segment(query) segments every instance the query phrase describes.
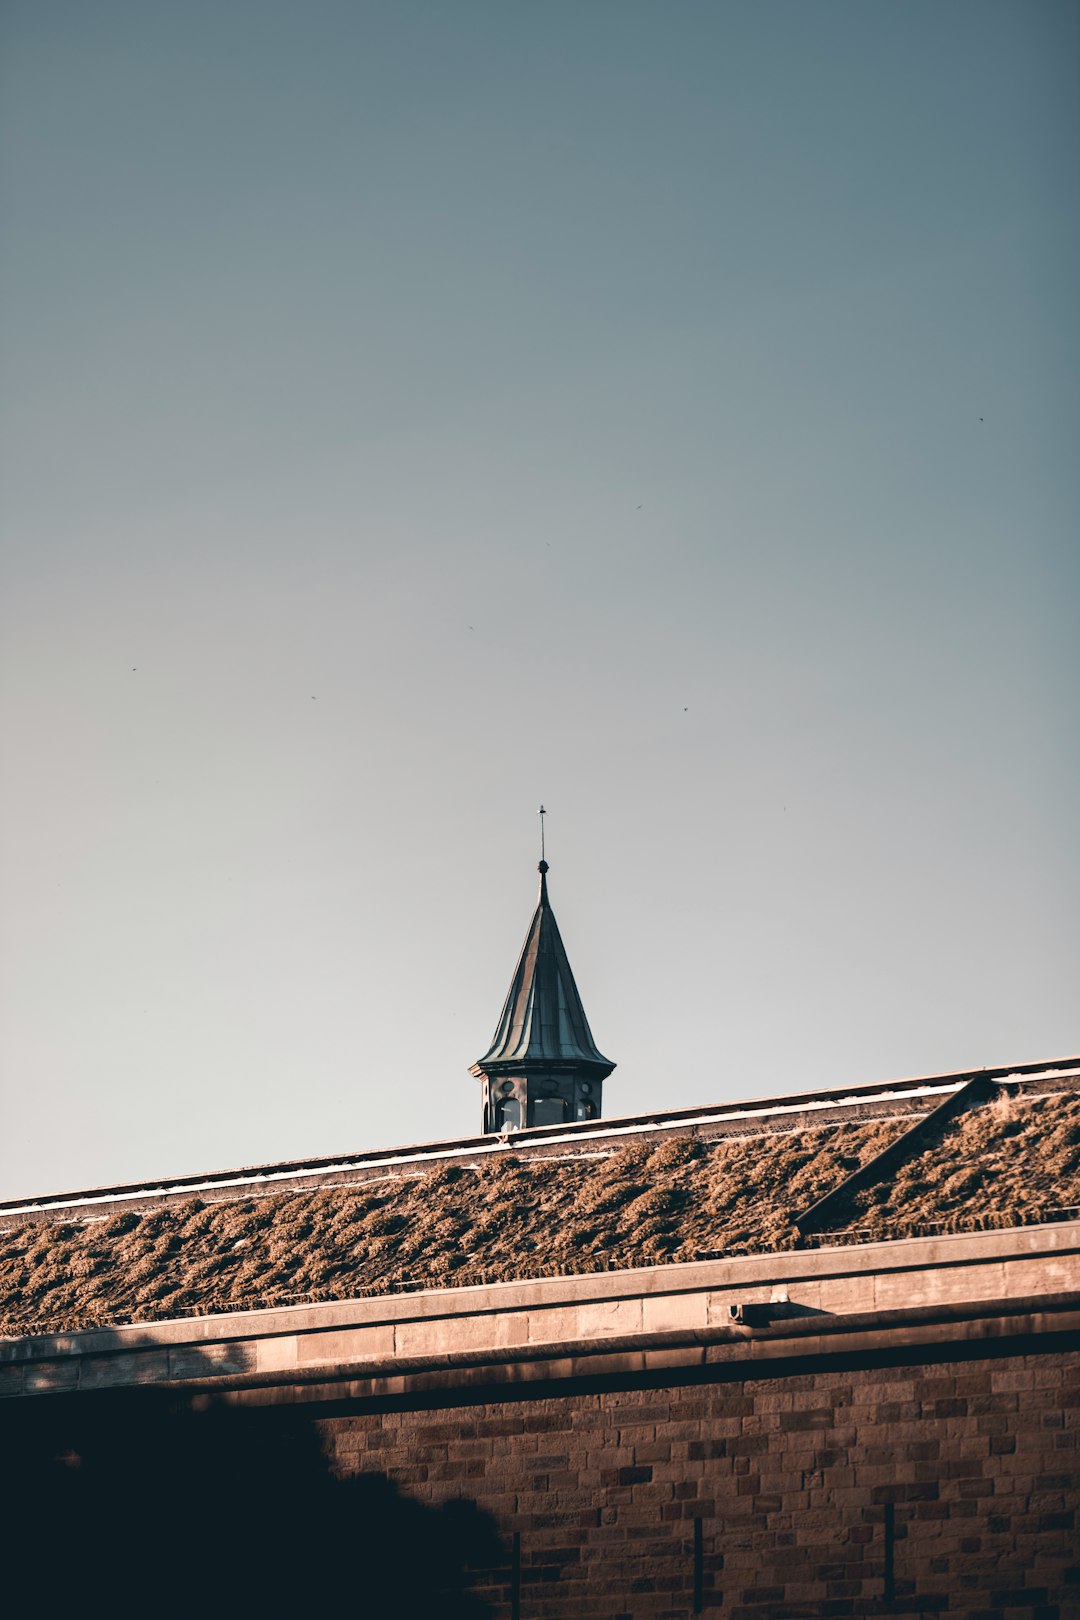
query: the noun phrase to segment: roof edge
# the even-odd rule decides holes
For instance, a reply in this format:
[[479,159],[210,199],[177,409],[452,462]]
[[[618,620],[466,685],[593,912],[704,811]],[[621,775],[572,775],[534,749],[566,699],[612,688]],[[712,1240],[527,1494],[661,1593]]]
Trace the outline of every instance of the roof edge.
[[[506,1152],[508,1139],[487,1134],[417,1144],[236,1168],[0,1200],[0,1220],[9,1223],[20,1217],[32,1220],[68,1209],[84,1217],[96,1207],[149,1197],[163,1201],[210,1192],[243,1198],[245,1187],[263,1193],[310,1176],[371,1167],[434,1163],[464,1153]],[[762,1097],[592,1121],[521,1130],[511,1137],[514,1148],[567,1141],[583,1145],[590,1140],[746,1116],[752,1118],[826,1108],[860,1107],[878,1100],[954,1090],[978,1077],[1002,1083],[1055,1077],[1080,1081],[1080,1056],[1041,1061],[966,1069],[937,1074]]]
[[[873,1346],[858,1335],[884,1327],[900,1331],[886,1341],[911,1347],[910,1326],[926,1325],[928,1342],[939,1345],[943,1327],[967,1323],[987,1354],[987,1321],[994,1323],[992,1340],[1075,1327],[1080,1291],[1061,1288],[1061,1261],[1078,1253],[1080,1221],[1049,1229],[1009,1229],[807,1251],[789,1251],[433,1290],[407,1295],[379,1295],[11,1337],[0,1341],[1,1393],[7,1398],[150,1384],[196,1389],[319,1384],[329,1379],[461,1371],[461,1383],[475,1382],[478,1367],[503,1361],[528,1365],[521,1377],[533,1381],[540,1358],[582,1356],[581,1372],[596,1372],[598,1353],[672,1348],[683,1343],[703,1361],[705,1344],[727,1344],[729,1356],[745,1361],[748,1376],[762,1376],[762,1364],[801,1346],[806,1354]],[[496,1323],[507,1309],[525,1313],[530,1329],[520,1343],[506,1346]],[[555,1370],[561,1379],[573,1372],[563,1359]],[[1030,1266],[1041,1259],[1046,1268],[1036,1280]]]

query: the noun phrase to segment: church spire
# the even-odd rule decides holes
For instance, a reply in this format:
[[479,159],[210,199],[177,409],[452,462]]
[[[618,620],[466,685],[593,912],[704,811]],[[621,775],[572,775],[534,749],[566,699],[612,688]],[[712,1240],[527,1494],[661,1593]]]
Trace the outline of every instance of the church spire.
[[539,864],[540,884],[538,900],[491,1045],[470,1071],[484,1081],[484,1132],[600,1117],[602,1083],[615,1066],[595,1045],[549,899],[547,885],[548,864],[543,855]]

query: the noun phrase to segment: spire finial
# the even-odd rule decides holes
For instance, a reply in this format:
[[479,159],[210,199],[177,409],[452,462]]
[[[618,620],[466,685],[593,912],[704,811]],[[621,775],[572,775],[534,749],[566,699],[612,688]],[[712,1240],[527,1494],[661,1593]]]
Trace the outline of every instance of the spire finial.
[[542,803],[539,809],[541,842],[541,857],[538,867],[540,875],[540,905],[547,905],[546,875],[549,869],[545,856],[545,829],[544,818],[547,813]]

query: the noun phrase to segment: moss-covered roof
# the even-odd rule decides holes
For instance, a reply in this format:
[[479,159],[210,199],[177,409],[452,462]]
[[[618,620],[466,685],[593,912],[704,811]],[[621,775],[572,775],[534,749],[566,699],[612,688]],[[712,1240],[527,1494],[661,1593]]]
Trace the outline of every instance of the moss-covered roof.
[[[455,1165],[369,1184],[265,1195],[236,1202],[189,1202],[75,1222],[37,1220],[0,1232],[0,1334],[20,1335],[382,1293],[403,1287],[443,1287],[781,1250],[799,1243],[793,1219],[893,1142],[905,1124],[878,1118],[706,1142],[689,1133],[670,1135],[658,1145],[623,1145],[604,1159],[497,1156],[472,1169]],[[936,1230],[958,1231],[1037,1222],[1080,1202],[1080,1093],[1060,1091],[1015,1097],[1004,1093],[952,1121],[882,1180],[853,1195],[831,1222],[832,1240],[889,1239]]]

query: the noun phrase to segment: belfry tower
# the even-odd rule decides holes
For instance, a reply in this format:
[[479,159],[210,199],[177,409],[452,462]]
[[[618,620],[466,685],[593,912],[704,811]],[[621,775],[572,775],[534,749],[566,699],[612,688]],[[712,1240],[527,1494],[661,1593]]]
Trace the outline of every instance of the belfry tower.
[[495,1133],[601,1117],[602,1083],[615,1066],[594,1043],[547,893],[548,862],[542,858],[539,864],[540,882],[539,899],[492,1043],[469,1071],[483,1082],[483,1133]]

